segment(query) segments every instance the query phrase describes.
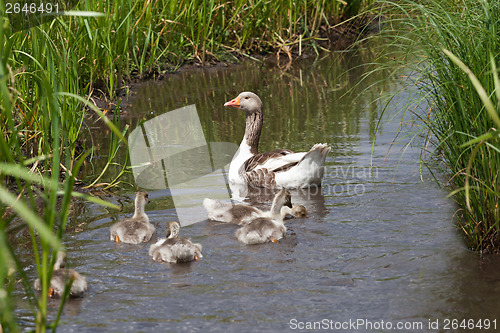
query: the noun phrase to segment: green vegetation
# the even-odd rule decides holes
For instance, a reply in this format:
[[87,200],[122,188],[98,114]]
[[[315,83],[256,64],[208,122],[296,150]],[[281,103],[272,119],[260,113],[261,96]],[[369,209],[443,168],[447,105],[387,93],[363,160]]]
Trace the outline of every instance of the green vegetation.
[[[317,42],[321,27],[329,27],[356,14],[372,0],[343,1],[313,0],[296,1],[246,0],[225,1],[215,0],[110,1],[94,0],[80,1],[63,15],[45,20],[43,24],[20,29],[20,24],[27,24],[22,17],[6,14],[6,1],[0,0],[0,274],[0,331],[18,331],[12,294],[20,277],[27,298],[32,305],[37,331],[42,333],[51,327],[55,330],[64,301],[54,322],[50,323],[47,308],[47,292],[57,249],[61,247],[72,198],[81,197],[102,204],[107,203],[72,191],[82,165],[93,152],[85,143],[85,136],[89,136],[89,125],[96,118],[108,125],[110,136],[109,152],[106,167],[97,173],[91,185],[98,185],[120,148],[126,146],[125,133],[120,127],[118,107],[107,106],[103,111],[91,103],[91,97],[100,96],[115,102],[127,79],[173,70],[186,62],[227,61],[254,54],[280,51],[287,55],[310,48],[316,52],[321,48]],[[16,234],[26,226],[29,230],[33,253],[43,288],[40,294],[33,292],[32,284],[16,254]],[[121,171],[111,177],[113,181],[109,186],[118,183],[125,169],[120,165]],[[106,114],[114,114],[111,121]]]
[[393,45],[398,47],[398,53],[384,56],[402,60],[401,64],[407,68],[407,73],[411,73],[409,82],[418,86],[420,93],[418,102],[413,101],[408,108],[421,129],[420,134],[425,138],[424,147],[434,146],[434,166],[439,166],[448,177],[447,183],[451,186],[451,194],[458,206],[456,218],[470,248],[480,252],[498,252],[500,248],[500,191],[499,187],[500,169],[500,117],[500,83],[498,71],[500,59],[500,2],[484,0],[480,1],[439,1],[435,0],[419,1],[382,1],[381,5],[386,9],[388,17],[386,33],[396,40]]
[[[353,17],[372,0],[342,1],[310,0],[303,1],[241,0],[229,1],[207,0],[179,1],[175,0],[147,1],[118,0],[114,1],[88,0],[78,2],[71,10],[94,11],[104,14],[100,16],[60,16],[49,24],[44,24],[40,29],[52,42],[52,48],[60,55],[54,62],[64,68],[65,73],[56,73],[69,75],[84,93],[92,93],[92,88],[101,89],[112,97],[122,85],[122,80],[135,76],[142,77],[149,74],[174,69],[188,61],[233,60],[242,55],[250,56],[256,53],[266,53],[280,50],[288,54],[292,48],[303,51],[308,47],[319,49],[317,42],[321,27],[330,27],[344,17]],[[36,32],[27,39],[22,38],[27,32],[18,32],[19,40],[13,41],[12,50],[29,50],[29,44],[38,36]],[[38,29],[29,29],[29,33]]]
[[[80,136],[83,118],[81,97],[64,91],[78,92],[77,86],[72,86],[79,79],[64,60],[68,55],[61,54],[53,42],[41,28],[34,28],[26,35],[7,33],[5,24],[0,24],[0,35],[0,128],[0,217],[0,302],[1,324],[6,331],[16,331],[17,327],[11,295],[20,276],[26,296],[32,304],[38,332],[47,329],[47,301],[49,284],[56,252],[61,246],[72,197],[78,196],[105,205],[110,205],[101,200],[73,192],[73,187],[81,165],[91,151],[76,153],[76,143]],[[14,235],[23,226],[15,217],[19,216],[28,226],[34,257],[43,288],[39,297],[34,293],[31,280],[27,278],[24,268],[16,256]],[[56,80],[57,75],[64,75],[68,81]]]

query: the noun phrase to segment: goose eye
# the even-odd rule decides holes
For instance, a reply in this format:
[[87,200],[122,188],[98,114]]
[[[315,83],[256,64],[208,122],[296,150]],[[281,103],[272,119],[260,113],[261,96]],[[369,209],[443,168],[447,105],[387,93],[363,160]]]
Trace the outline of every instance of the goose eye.
[[248,95],[247,97],[246,95],[245,99],[249,99]]

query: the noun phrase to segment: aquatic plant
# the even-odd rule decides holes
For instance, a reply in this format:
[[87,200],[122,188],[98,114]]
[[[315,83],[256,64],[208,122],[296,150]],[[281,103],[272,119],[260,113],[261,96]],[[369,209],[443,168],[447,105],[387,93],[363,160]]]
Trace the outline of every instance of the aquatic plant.
[[[6,82],[9,88],[19,92],[16,109],[17,114],[12,125],[17,126],[25,154],[36,156],[40,147],[51,146],[50,137],[43,127],[43,116],[37,106],[38,101],[43,97],[33,78],[47,69],[50,59],[55,74],[48,78],[49,82],[56,83],[59,90],[80,96],[107,96],[112,102],[122,90],[124,79],[172,69],[187,61],[194,60],[205,62],[209,59],[226,59],[243,54],[249,56],[254,53],[267,52],[278,50],[288,55],[294,47],[301,51],[308,46],[318,48],[316,41],[322,26],[329,26],[332,19],[345,15],[356,15],[359,9],[371,3],[371,0],[358,0],[348,5],[341,1],[241,1],[224,2],[219,0],[176,1],[168,0],[150,2],[146,1],[117,0],[105,2],[101,0],[81,0],[71,8],[61,7],[73,11],[66,15],[57,16],[42,25],[20,27],[13,14],[2,16],[3,34],[1,42],[0,55],[15,79]],[[67,134],[67,148],[59,152],[75,157],[82,153],[82,134],[87,128],[82,101],[74,98],[64,97],[60,106],[61,114],[61,130]],[[77,15],[75,10],[94,10],[93,14]],[[6,125],[4,116],[0,114],[0,124]],[[3,0],[0,4],[1,12],[6,13]]]
[[[101,0],[81,0],[68,9],[63,3],[60,10],[72,10],[64,15],[57,16],[41,25],[28,24],[20,25],[15,14],[4,15],[6,7],[3,1],[0,2],[3,35],[0,45],[0,55],[14,79],[6,81],[8,87],[23,97],[16,100],[17,114],[13,119],[23,146],[23,153],[35,157],[43,146],[52,146],[50,136],[43,124],[43,115],[37,105],[42,96],[33,78],[47,69],[49,58],[53,65],[54,75],[48,78],[49,82],[56,83],[59,90],[79,96],[103,98],[109,103],[104,112],[120,110],[111,103],[120,104],[119,94],[123,94],[123,82],[128,78],[164,72],[176,68],[185,62],[194,61],[206,62],[210,59],[233,59],[242,55],[251,57],[253,53],[277,51],[289,56],[293,47],[300,53],[308,47],[318,49],[317,39],[322,28],[327,27],[340,18],[358,14],[359,9],[370,4],[373,0],[358,0],[348,4],[341,1],[310,0],[297,2],[285,1],[230,1],[210,0],[182,1],[164,0],[151,2],[145,1],[117,0],[105,2]],[[85,121],[86,111],[81,100],[65,96],[60,106],[62,131],[67,134],[67,149],[60,149],[61,154],[69,154],[70,159],[75,159],[84,151],[85,145],[83,139],[91,121]],[[108,156],[108,166],[124,139],[122,134],[115,137],[116,141]],[[7,125],[3,113],[0,117],[0,126]],[[117,180],[108,174],[113,181],[109,185],[116,184]],[[92,10],[93,12],[77,12],[77,10]],[[85,108],[90,109],[91,102]]]
[[385,13],[390,18],[386,23],[385,33],[393,38],[393,46],[398,47],[398,52],[390,55],[385,52],[384,57],[395,57],[410,75],[407,83],[418,86],[420,92],[416,99],[407,105],[412,115],[412,120],[424,138],[424,147],[434,146],[434,156],[431,171],[439,167],[448,178],[445,184],[450,186],[450,195],[458,205],[456,216],[458,227],[462,230],[469,248],[482,252],[498,252],[500,248],[500,192],[499,188],[500,164],[500,138],[498,132],[500,128],[500,81],[498,75],[500,44],[498,29],[500,25],[500,3],[496,1],[415,1],[380,1]]

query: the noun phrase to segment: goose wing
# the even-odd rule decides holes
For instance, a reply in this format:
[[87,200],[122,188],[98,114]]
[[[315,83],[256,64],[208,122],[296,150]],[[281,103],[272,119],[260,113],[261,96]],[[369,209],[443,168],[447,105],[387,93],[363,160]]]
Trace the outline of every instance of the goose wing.
[[243,174],[248,184],[259,187],[276,187],[275,178],[275,173],[289,170],[291,168],[299,163],[307,152],[295,153],[293,151],[286,149],[277,149],[269,152],[257,154],[249,158],[242,166],[239,173]]
[[[311,180],[320,185],[326,157],[331,148],[326,144],[315,144],[310,151],[297,153],[284,149],[280,149],[267,153],[257,154],[248,159],[241,167],[240,172],[243,176],[249,185],[257,187],[275,187],[280,186],[293,188],[307,186]],[[285,181],[282,180],[285,176]]]

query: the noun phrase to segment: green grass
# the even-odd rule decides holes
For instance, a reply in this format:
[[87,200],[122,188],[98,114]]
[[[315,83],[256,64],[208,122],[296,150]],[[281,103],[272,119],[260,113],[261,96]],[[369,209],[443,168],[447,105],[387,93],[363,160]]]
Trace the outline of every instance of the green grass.
[[[145,1],[117,0],[112,1],[92,0],[80,0],[72,10],[89,10],[104,14],[98,17],[62,16],[43,26],[43,30],[53,42],[52,46],[59,56],[55,63],[69,65],[60,71],[79,81],[77,87],[102,89],[113,98],[122,80],[135,76],[143,77],[153,72],[162,72],[176,68],[187,61],[198,61],[204,63],[211,59],[234,60],[239,56],[260,53],[274,52],[281,49],[287,53],[291,47],[304,49],[318,47],[316,42],[321,26],[328,26],[338,21],[340,17],[355,16],[363,6],[370,4],[373,0],[359,0],[350,2],[346,7],[343,1],[311,0],[298,1],[246,0],[223,1],[219,0],[197,0],[187,1],[167,0]],[[14,48],[20,50],[28,48],[32,37],[14,42]]]
[[[17,279],[21,279],[24,292],[32,307],[37,331],[43,332],[52,324],[48,322],[47,298],[49,284],[56,252],[61,246],[72,196],[82,196],[72,191],[80,168],[90,151],[76,151],[76,144],[81,135],[84,114],[82,107],[87,102],[78,95],[80,91],[76,63],[70,63],[73,56],[63,48],[64,39],[52,39],[41,25],[24,32],[12,33],[4,24],[0,24],[0,122],[0,238],[0,282],[0,300],[1,326],[6,331],[18,331],[12,295]],[[25,225],[29,228],[34,258],[42,285],[42,291],[38,294],[33,291],[32,284],[16,255],[14,234]],[[109,206],[103,201],[87,196],[82,197]],[[122,141],[124,136],[110,123],[109,127],[120,135]]]
[[[392,46],[399,48],[396,54],[384,54],[384,57],[394,57],[412,76],[408,83],[417,87],[419,92],[417,101],[412,101],[411,113],[425,140],[423,146],[434,146],[434,158],[431,170],[438,166],[446,176],[451,194],[458,207],[456,214],[457,224],[470,248],[482,253],[500,251],[500,192],[499,188],[500,164],[500,121],[499,116],[500,104],[500,81],[498,77],[500,42],[498,31],[500,24],[500,1],[457,1],[437,1],[433,0],[419,1],[380,1],[385,15],[390,18],[386,23],[385,33],[393,40]],[[419,102],[421,107],[413,108]]]

